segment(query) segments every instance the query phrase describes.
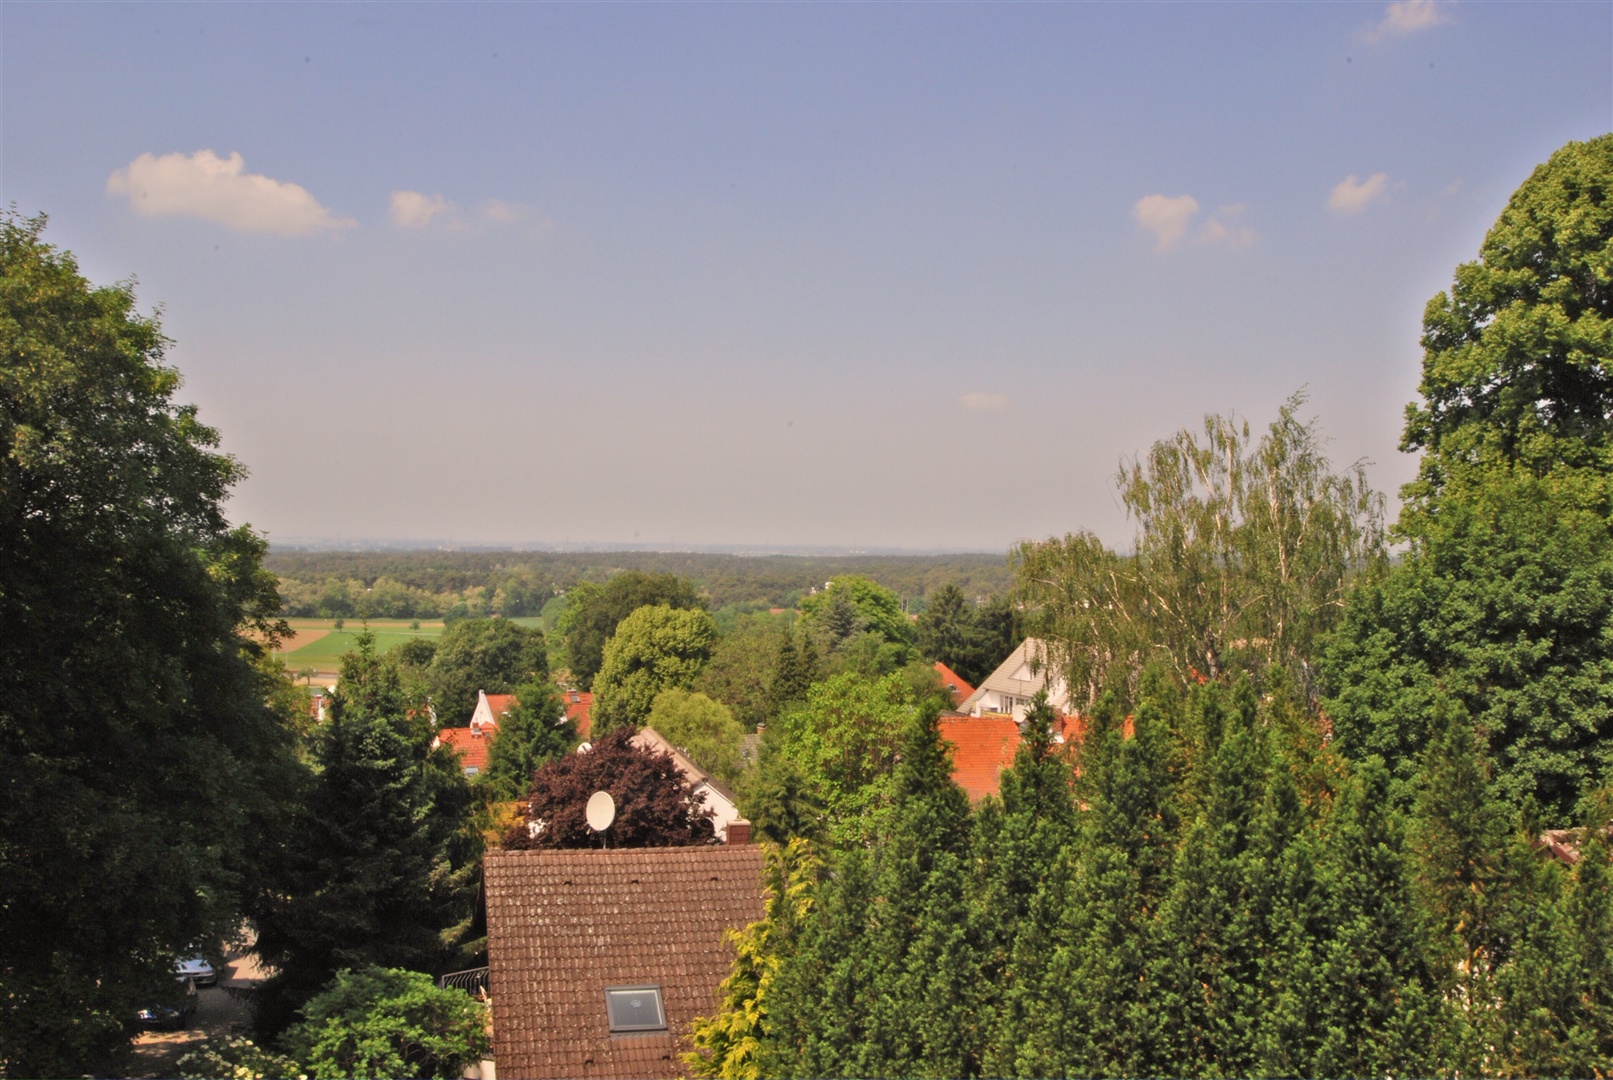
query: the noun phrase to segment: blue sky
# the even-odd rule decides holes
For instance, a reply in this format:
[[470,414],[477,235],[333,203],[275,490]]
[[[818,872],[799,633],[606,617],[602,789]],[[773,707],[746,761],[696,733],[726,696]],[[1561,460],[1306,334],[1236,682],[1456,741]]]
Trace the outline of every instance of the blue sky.
[[1559,145],[1613,129],[1613,4],[1401,1],[1393,4],[284,4],[3,5],[2,198],[52,218],[49,233],[99,282],[137,276],[143,306],[161,305],[188,396],[250,470],[231,511],[276,539],[815,545],[999,550],[1016,540],[1087,528],[1122,546],[1131,535],[1110,484],[1118,462],[1208,411],[1235,410],[1261,425],[1302,385],[1339,461],[1371,458],[1373,483],[1391,493],[1415,468],[1396,448],[1403,408],[1416,391],[1420,310],[1476,249],[1513,189]]

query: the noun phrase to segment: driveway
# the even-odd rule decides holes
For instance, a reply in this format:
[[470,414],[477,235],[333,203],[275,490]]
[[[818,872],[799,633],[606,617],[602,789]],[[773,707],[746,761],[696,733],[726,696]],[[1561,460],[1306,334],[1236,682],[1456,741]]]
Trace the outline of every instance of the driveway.
[[177,1059],[209,1040],[232,1034],[248,1034],[251,1013],[240,991],[249,990],[263,978],[253,956],[236,951],[226,955],[226,966],[217,985],[198,988],[198,1007],[188,1029],[175,1032],[143,1032],[135,1041],[130,1076],[136,1078],[160,1078],[177,1076]]

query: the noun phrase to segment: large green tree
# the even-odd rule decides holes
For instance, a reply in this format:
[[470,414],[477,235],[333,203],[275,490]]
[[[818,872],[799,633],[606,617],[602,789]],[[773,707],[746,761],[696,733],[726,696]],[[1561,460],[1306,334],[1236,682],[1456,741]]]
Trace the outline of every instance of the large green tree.
[[1138,527],[1131,556],[1116,554],[1088,532],[1022,545],[1016,553],[1021,597],[1078,699],[1094,702],[1111,685],[1134,693],[1140,672],[1156,659],[1167,663],[1181,681],[1217,677],[1225,672],[1282,667],[1307,684],[1319,637],[1339,623],[1352,575],[1383,558],[1382,498],[1369,488],[1361,464],[1334,471],[1315,423],[1302,420],[1303,394],[1295,394],[1257,442],[1247,423],[1230,416],[1205,416],[1202,433],[1184,429],[1120,469],[1117,481],[1122,501]]
[[295,769],[287,723],[267,703],[279,676],[261,661],[279,605],[272,577],[261,570],[264,541],[225,520],[224,498],[244,472],[192,408],[175,402],[180,375],[163,361],[167,343],[156,321],[137,314],[132,288],[91,286],[70,256],[42,240],[44,219],[0,214],[0,623],[6,628],[0,664],[0,1073],[11,1076],[109,1075],[127,1044],[128,1023],[141,999],[169,981],[174,956],[197,939],[225,935],[237,924],[241,893],[258,879],[255,851],[267,840]]
[[605,646],[623,620],[641,607],[662,605],[682,610],[704,609],[704,604],[688,580],[670,573],[649,573],[630,570],[610,577],[602,586],[586,581],[567,593],[567,606],[557,627],[565,646],[571,676],[582,689],[590,689],[604,662]]
[[727,707],[703,694],[678,688],[669,688],[657,694],[645,724],[651,727],[686,754],[693,762],[725,784],[734,785],[747,767],[741,748],[746,732]]
[[258,994],[258,1023],[264,1031],[277,1032],[343,968],[373,965],[439,973],[469,961],[479,947],[472,937],[481,839],[473,814],[475,799],[452,750],[432,746],[433,732],[422,701],[411,700],[396,664],[376,653],[372,636],[366,632],[344,660],[327,721],[317,732],[312,751],[317,772],[301,808],[296,827],[277,849],[258,853],[274,871],[274,886],[260,898],[255,915],[258,955],[275,972]]
[[702,609],[679,609],[666,605],[639,608],[620,623],[606,647],[604,661],[595,684],[592,731],[597,736],[618,727],[642,727],[659,692],[673,688],[688,689],[709,660],[716,631],[711,616]]
[[1356,754],[1381,753],[1403,783],[1416,771],[1437,696],[1450,694],[1487,737],[1499,787],[1517,807],[1538,800],[1559,823],[1571,820],[1577,800],[1613,775],[1613,457],[1613,135],[1559,150],[1520,187],[1482,245],[1479,260],[1458,267],[1452,289],[1431,300],[1424,315],[1422,401],[1408,408],[1403,448],[1423,454],[1396,529],[1408,548],[1392,572],[1360,589],[1326,659],[1328,710],[1344,747]]
[[424,674],[440,726],[455,727],[467,724],[478,702],[478,692],[509,693],[522,683],[545,680],[548,676],[547,654],[543,632],[502,619],[465,619],[452,624],[439,641]]
[[803,628],[821,640],[826,648],[836,648],[857,635],[870,632],[883,641],[904,648],[911,645],[915,636],[913,624],[902,610],[901,601],[895,592],[866,577],[847,574],[832,578],[824,589],[802,599],[800,606]]

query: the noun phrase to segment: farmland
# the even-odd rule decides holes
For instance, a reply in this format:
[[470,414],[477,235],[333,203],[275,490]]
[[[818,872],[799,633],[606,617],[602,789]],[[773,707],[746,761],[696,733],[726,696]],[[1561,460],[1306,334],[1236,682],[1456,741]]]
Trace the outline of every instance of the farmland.
[[[344,619],[342,629],[337,629],[337,619],[293,618],[287,620],[293,632],[277,654],[294,674],[312,670],[313,677],[325,681],[334,678],[339,669],[342,656],[356,648],[358,637],[366,628],[364,623]],[[436,639],[446,630],[444,621],[372,620],[366,626],[374,636],[377,651],[386,653],[415,638]],[[535,627],[540,623],[536,616],[510,620],[524,626]]]

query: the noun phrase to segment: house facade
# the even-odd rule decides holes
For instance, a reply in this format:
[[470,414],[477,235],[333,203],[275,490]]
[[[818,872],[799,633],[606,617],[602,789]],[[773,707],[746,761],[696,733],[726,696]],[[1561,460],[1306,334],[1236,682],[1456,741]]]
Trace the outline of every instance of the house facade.
[[958,707],[958,711],[968,716],[1005,715],[1022,722],[1034,696],[1045,687],[1051,707],[1060,715],[1074,714],[1066,681],[1051,667],[1047,645],[1039,639],[1027,638]]

